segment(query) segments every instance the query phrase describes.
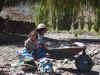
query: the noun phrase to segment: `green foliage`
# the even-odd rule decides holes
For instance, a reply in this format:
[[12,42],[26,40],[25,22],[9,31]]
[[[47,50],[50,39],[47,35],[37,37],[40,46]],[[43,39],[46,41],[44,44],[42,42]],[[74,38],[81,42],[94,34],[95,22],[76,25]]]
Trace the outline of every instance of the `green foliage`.
[[47,24],[48,22],[48,7],[45,1],[41,0],[40,1],[38,7],[37,6],[36,11],[35,22],[37,26],[39,23],[43,23]]
[[[55,30],[55,31],[64,30],[70,31],[73,27],[73,32],[76,28],[77,29],[80,31],[77,33],[81,34],[83,31],[85,27],[86,29],[85,25],[89,26],[87,28],[87,30],[91,31],[92,26],[97,32],[99,32],[100,24],[100,20],[99,22],[100,16],[100,0],[5,0],[5,4],[8,5],[15,5],[21,3],[19,2],[23,2],[24,5],[33,5],[31,6],[36,5],[33,3],[37,3],[37,6],[35,8],[35,22],[37,26],[39,23],[43,23],[47,24],[49,28]],[[93,11],[95,19],[94,21],[91,21],[91,15],[90,15]],[[86,16],[84,16],[84,12],[86,12],[89,14]],[[90,8],[93,8],[93,10],[91,13]],[[88,19],[88,20],[86,23],[85,21],[87,17]],[[30,15],[32,15],[31,13]],[[94,24],[94,28],[93,26]],[[3,0],[0,0],[1,1]]]
[[81,35],[85,32],[84,30],[80,30],[76,32],[76,34]]
[[[75,14],[73,15],[73,8],[75,8],[75,11],[79,10],[76,8],[78,7],[79,9],[79,5],[80,5],[78,1],[76,0],[72,1],[74,0],[60,0],[62,1],[56,0],[40,0],[39,5],[36,12],[37,13],[36,16],[36,22],[35,20],[36,24],[43,22],[41,23],[46,23],[46,25],[49,21],[50,24],[48,25],[53,25],[51,27],[55,30],[60,30],[58,29],[62,30],[65,29],[70,30],[72,21],[72,18],[74,18]],[[77,1],[78,3],[76,6]],[[74,14],[75,13],[77,12],[74,12]]]
[[94,26],[95,31],[98,32],[99,32],[100,26],[100,20],[99,22],[100,16],[100,9],[97,8],[96,11],[96,18]]

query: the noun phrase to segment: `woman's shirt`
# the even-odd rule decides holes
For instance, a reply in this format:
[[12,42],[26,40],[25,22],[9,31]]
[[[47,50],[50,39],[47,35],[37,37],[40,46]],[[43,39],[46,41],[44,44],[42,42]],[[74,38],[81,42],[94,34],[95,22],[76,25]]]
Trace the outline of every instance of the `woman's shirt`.
[[38,44],[38,40],[37,39],[35,40],[31,40],[29,37],[25,42],[24,44],[26,48],[28,51],[28,52],[32,52],[33,50],[37,49]]
[[41,44],[39,45],[44,44],[45,44],[45,41],[42,35],[38,34],[38,44]]

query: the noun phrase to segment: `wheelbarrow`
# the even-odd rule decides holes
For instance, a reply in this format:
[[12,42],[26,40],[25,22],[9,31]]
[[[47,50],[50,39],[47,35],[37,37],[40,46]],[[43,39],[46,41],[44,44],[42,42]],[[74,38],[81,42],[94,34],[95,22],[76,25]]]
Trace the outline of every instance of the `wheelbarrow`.
[[[86,51],[86,46],[74,45],[69,45],[71,46],[66,46],[62,48],[51,48],[46,52],[48,52],[48,56],[49,58],[58,60],[62,59],[71,58],[73,60],[75,60],[75,64],[77,68],[80,72],[84,72],[91,71],[91,70],[93,66],[94,65],[92,60],[91,57],[90,58],[88,54],[87,56],[85,49]],[[79,52],[83,52],[77,57],[74,56],[77,55]]]

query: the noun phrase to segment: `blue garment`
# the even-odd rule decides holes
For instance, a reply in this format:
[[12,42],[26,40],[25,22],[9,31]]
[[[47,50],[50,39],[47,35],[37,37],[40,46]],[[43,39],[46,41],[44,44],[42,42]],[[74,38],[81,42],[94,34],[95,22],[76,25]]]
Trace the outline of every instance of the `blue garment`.
[[25,59],[32,58],[32,56],[33,50],[32,53],[28,53],[27,49],[25,48],[23,48],[22,51],[23,52],[21,52],[17,50],[16,51],[16,52],[19,56],[19,61],[23,61]]
[[38,39],[40,43],[44,43],[43,36],[39,34],[38,35]]
[[[39,68],[42,73],[43,72],[51,72],[52,70],[52,65],[49,59],[47,58],[42,58],[39,63]],[[40,68],[41,68],[42,69],[40,69]]]
[[45,64],[44,62],[43,67],[43,72],[51,72],[52,71],[52,67],[50,61],[50,60],[47,61],[49,62]]
[[[44,47],[40,46],[37,50],[38,50],[38,54],[33,58],[37,59],[41,58],[46,57],[46,51]],[[38,33],[38,38],[39,44],[44,43],[43,36]]]
[[45,43],[45,40],[44,40],[42,35],[38,34],[38,39],[39,43]]
[[[32,52],[33,53],[29,53],[26,48],[23,48],[21,53],[19,50],[16,50],[16,54],[17,53],[19,57],[19,61],[23,61],[24,59],[33,58],[32,55],[34,53],[34,49]],[[39,53],[35,56],[34,57],[35,59],[39,59],[45,57],[46,57],[46,53],[44,49],[46,48],[41,47],[37,50],[39,50]]]
[[41,47],[37,49],[39,50],[38,54],[33,58],[37,59],[41,59],[40,58],[46,57],[46,52],[44,47]]

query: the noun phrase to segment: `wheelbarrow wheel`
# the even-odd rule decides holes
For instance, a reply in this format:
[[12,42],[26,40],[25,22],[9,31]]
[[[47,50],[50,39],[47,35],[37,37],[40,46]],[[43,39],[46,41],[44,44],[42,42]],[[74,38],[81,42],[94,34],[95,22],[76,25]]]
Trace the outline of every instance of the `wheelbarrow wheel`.
[[75,64],[77,68],[80,72],[87,72],[91,71],[92,68],[94,64],[91,58],[87,55],[80,55],[76,60]]

